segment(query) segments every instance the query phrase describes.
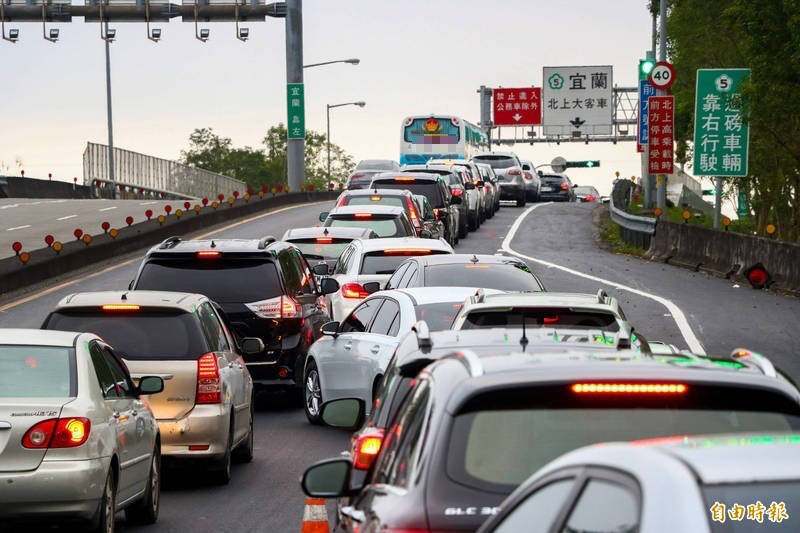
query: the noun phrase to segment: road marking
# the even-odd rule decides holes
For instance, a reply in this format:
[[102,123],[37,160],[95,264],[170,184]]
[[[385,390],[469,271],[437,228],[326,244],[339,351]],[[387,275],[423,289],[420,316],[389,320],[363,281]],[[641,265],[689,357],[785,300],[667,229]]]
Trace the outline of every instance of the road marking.
[[108,207],[99,209],[100,212],[116,209],[117,209],[117,206],[110,206],[112,207]]
[[149,201],[147,202],[143,202],[138,205],[151,205],[157,203],[156,201]]
[[6,231],[12,231],[20,229],[23,229],[31,227],[31,225],[21,225],[23,226],[12,227],[7,229]]
[[16,208],[21,204],[16,203],[14,204],[9,204],[2,206],[0,206],[0,209]]
[[[110,266],[97,272],[56,285],[25,297],[0,306],[0,312],[4,312],[12,308],[34,300],[75,284],[101,275],[105,273],[141,260],[141,257],[136,257]],[[196,237],[198,239],[209,237],[232,228],[261,218],[293,209],[330,202],[328,200],[289,206],[259,214]]]
[[76,213],[72,215],[70,215],[55,219],[58,221],[61,221],[66,220],[77,217]]
[[528,256],[515,251],[511,247],[511,243],[519,227],[528,214],[536,208],[551,204],[551,202],[537,204],[524,211],[513,223],[501,246],[504,251],[522,258],[545,266],[549,268],[555,268],[579,277],[592,280],[602,284],[611,286],[619,290],[627,291],[653,300],[665,306],[670,313],[686,343],[691,351],[699,355],[706,355],[705,350],[692,329],[683,311],[671,300],[619,283],[594,276],[547,261]]

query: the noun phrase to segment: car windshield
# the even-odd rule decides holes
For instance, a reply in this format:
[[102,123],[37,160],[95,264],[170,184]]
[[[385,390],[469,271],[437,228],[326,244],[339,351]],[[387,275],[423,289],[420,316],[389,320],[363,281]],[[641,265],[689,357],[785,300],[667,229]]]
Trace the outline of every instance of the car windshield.
[[124,359],[137,360],[179,360],[196,359],[209,350],[198,320],[194,314],[172,309],[147,309],[131,312],[108,312],[95,308],[90,309],[67,309],[51,313],[45,324],[45,329],[90,332],[96,334],[115,349]]
[[443,303],[423,304],[416,306],[416,315],[418,320],[425,320],[428,326],[431,331],[450,329],[456,317],[462,306],[462,302],[441,302]]
[[165,260],[158,259],[146,263],[135,285],[136,290],[146,290],[200,293],[219,303],[239,303],[259,301],[278,296],[282,293],[280,281],[274,265],[271,261],[255,260]]
[[373,186],[385,189],[390,189],[409,190],[413,194],[426,196],[433,208],[439,208],[444,207],[444,202],[439,185],[435,182],[427,180],[423,181],[395,181],[390,179],[385,181],[373,180]]
[[292,243],[309,260],[321,261],[322,260],[337,259],[351,241],[350,239],[331,239],[322,237],[318,239],[314,238],[293,240],[287,241]]
[[400,237],[409,236],[409,233],[398,217],[390,219],[360,219],[336,217],[329,217],[323,225],[327,227],[353,227],[369,229],[373,231],[380,238]]
[[[687,384],[687,391],[681,395],[659,394],[647,395],[589,394],[582,396],[572,391],[572,384],[503,389],[474,396],[460,410],[454,422],[447,453],[447,473],[453,480],[471,487],[492,492],[507,493],[548,462],[576,448],[600,442],[658,438],[672,435],[780,431],[790,431],[800,429],[800,408],[785,396],[757,389]],[[498,453],[498,438],[502,439],[502,453]]]
[[524,316],[525,327],[557,327],[575,329],[599,329],[610,332],[617,332],[619,328],[615,314],[608,312],[561,307],[557,308],[541,308],[503,307],[505,308],[481,309],[470,312],[466,317],[461,329],[476,329],[502,327],[521,328]]
[[494,169],[505,169],[517,166],[517,162],[513,157],[497,155],[481,155],[473,157],[473,160],[488,164]]
[[[401,263],[409,258],[420,254],[411,253],[405,254],[387,254],[381,250],[376,252],[369,252],[363,256],[360,271],[361,274],[392,274]],[[444,253],[438,251],[432,250],[428,255]]]
[[[706,507],[710,509],[718,502],[726,504],[728,510],[723,512],[730,512],[733,505],[738,504],[742,506],[743,512],[749,504],[761,501],[765,508],[764,521],[756,526],[751,520],[735,521],[729,517],[724,523],[711,520],[712,514],[708,514],[711,531],[715,533],[742,533],[755,531],[766,531],[787,530],[781,523],[771,521],[766,511],[773,503],[782,504],[788,515],[790,509],[800,509],[800,479],[786,481],[734,483],[721,485],[705,485],[701,487],[706,503]],[[763,452],[769,454],[769,447]],[[768,437],[768,441],[774,440]],[[753,453],[757,453],[754,447]]]
[[521,263],[511,262],[513,263],[497,263],[483,264],[477,263],[433,265],[427,266],[425,270],[425,286],[467,286],[496,289],[506,291],[531,291],[536,292],[544,290],[532,274],[527,266]]
[[377,195],[359,195],[357,196],[345,196],[344,201],[341,205],[384,205],[407,208],[403,199],[403,198],[395,196]]
[[[0,349],[0,398],[76,397],[75,355],[72,347],[2,345]],[[69,331],[84,331],[80,328],[63,328]]]

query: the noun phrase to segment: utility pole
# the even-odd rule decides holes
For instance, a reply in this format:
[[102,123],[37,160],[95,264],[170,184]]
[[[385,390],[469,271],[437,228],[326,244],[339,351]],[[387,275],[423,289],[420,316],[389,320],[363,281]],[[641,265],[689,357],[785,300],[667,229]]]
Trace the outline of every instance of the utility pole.
[[[659,21],[659,61],[666,61],[666,0],[660,0]],[[657,205],[664,213],[666,209],[666,200],[667,178],[667,174],[660,174],[657,179],[657,189],[656,193]],[[667,94],[665,90],[659,90],[658,95],[662,96]]]
[[[115,177],[114,155],[113,134],[112,104],[111,89],[110,56],[110,41],[107,37],[105,40],[105,56],[106,78],[107,114],[108,142],[108,177],[112,186],[112,198],[116,198],[120,197],[117,183]],[[105,34],[108,35],[108,21],[103,22],[105,25]]]
[[327,153],[327,177],[328,183],[331,183],[331,161],[330,138],[330,113],[331,105],[326,103],[326,131]]
[[[286,60],[287,84],[303,84],[303,48],[302,25],[302,0],[286,0],[286,21],[285,25],[286,37]],[[291,138],[292,125],[287,123],[287,164],[288,184],[291,191],[299,191],[301,185],[305,183],[305,170],[304,163],[305,141],[304,137],[305,131],[304,102],[301,111],[302,114],[303,138]]]

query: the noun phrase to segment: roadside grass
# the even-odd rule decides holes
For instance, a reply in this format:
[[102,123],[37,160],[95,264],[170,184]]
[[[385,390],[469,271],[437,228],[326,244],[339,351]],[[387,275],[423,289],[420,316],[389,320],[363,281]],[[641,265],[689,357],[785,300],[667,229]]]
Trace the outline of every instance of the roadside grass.
[[642,257],[646,250],[640,247],[626,243],[622,240],[619,226],[611,220],[608,209],[602,209],[600,214],[595,220],[599,233],[600,240],[607,245],[608,249],[613,253]]
[[[683,218],[684,208],[676,206],[671,207],[667,207],[665,215],[667,221],[675,223],[685,223],[709,228],[713,228],[713,216],[709,216],[702,212],[689,209],[691,215],[687,221]],[[755,222],[754,217],[747,217],[749,218],[732,220],[727,231],[751,235],[755,235]],[[633,202],[629,205],[628,210],[632,213],[653,216],[652,210],[647,210],[643,209],[641,200]]]

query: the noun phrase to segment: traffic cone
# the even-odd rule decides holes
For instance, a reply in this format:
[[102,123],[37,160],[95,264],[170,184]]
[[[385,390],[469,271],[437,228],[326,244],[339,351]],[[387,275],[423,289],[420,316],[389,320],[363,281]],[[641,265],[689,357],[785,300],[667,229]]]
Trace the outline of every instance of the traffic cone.
[[324,499],[317,499],[307,498],[304,509],[301,533],[329,533],[330,529],[328,521],[327,512]]

